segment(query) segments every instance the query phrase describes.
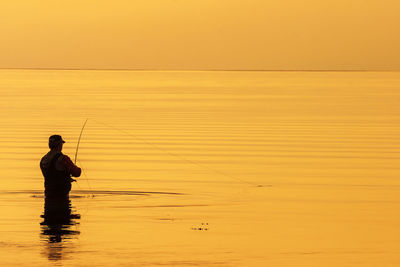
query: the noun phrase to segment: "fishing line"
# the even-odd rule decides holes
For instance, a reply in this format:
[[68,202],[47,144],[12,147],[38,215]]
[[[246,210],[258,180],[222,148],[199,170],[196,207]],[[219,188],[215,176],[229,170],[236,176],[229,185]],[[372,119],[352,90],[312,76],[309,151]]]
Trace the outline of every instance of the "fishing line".
[[181,160],[191,164],[195,165],[213,172],[222,176],[248,184],[253,185],[259,187],[263,187],[263,185],[252,182],[247,181],[237,177],[233,176],[212,168],[206,165],[204,165],[196,161],[188,159],[178,154],[169,151],[161,147],[157,146],[157,145],[137,136],[127,131],[118,128],[108,124],[96,120],[92,120],[107,127],[123,133],[136,139],[165,153],[171,156],[181,159]]
[[77,180],[75,180],[76,184],[79,188],[79,190],[83,191],[79,184]]
[[79,159],[78,160],[78,161],[80,165],[82,168],[82,172],[84,175],[85,176],[88,187],[91,189],[91,186],[88,178],[85,171],[83,170],[85,169],[83,165]]

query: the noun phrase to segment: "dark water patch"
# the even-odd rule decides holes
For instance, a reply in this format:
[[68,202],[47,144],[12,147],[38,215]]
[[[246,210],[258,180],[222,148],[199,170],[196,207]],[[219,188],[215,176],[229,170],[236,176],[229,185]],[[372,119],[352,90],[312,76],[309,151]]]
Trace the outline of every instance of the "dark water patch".
[[44,194],[43,190],[0,190],[0,194],[23,194],[32,195],[36,195],[40,196],[40,195]]
[[[180,179],[161,179],[147,178],[149,179],[141,178],[130,178],[128,177],[124,179],[113,179],[113,181],[118,182],[125,182],[130,181],[128,182],[153,183],[176,183],[185,184],[189,183],[212,184],[218,184],[226,186],[228,185],[235,184],[242,184],[244,183],[240,181],[230,180],[219,180],[213,179],[213,180],[209,177],[205,178],[204,180],[194,179],[187,180],[183,179],[179,180]],[[148,170],[148,172],[167,172],[171,170],[149,170]],[[110,179],[106,178],[99,178],[96,180],[101,181],[107,181]],[[272,185],[264,185],[264,187],[272,187]],[[137,170],[135,169],[127,169],[130,170]],[[208,173],[210,171],[204,170]],[[114,172],[111,170],[109,170],[107,171]],[[83,183],[85,182],[81,181],[79,182]],[[180,170],[180,171],[185,172],[187,171],[184,171]],[[106,171],[108,170],[102,170],[102,171]],[[139,171],[142,172],[146,172],[144,171]],[[97,169],[100,170],[102,169]]]
[[200,224],[191,228],[191,230],[202,231],[206,231],[210,230],[210,227],[208,222],[204,222]]
[[287,255],[302,255],[306,256],[308,255],[327,254],[382,254],[389,253],[386,251],[371,251],[365,250],[361,251],[355,250],[349,250],[347,251],[300,251],[286,252],[278,253],[276,254]]
[[[172,192],[150,191],[133,191],[125,190],[127,191],[115,190],[73,190],[72,189],[70,198],[71,197],[80,198],[79,194],[88,195],[186,195],[182,193]],[[0,194],[16,194],[29,195],[32,197],[43,197],[44,195],[43,191],[35,190],[2,190],[1,189]]]
[[174,204],[169,204],[167,205],[151,205],[129,206],[112,206],[112,208],[177,208],[194,207],[207,207],[212,205],[204,204],[188,204],[184,205]]
[[155,262],[146,262],[140,263],[137,265],[156,266],[232,266],[232,262],[227,263],[229,262],[219,261],[203,261],[205,260],[199,261],[179,261],[175,260],[175,261]]
[[184,195],[183,193],[171,192],[151,191],[128,191],[122,190],[124,191],[110,190],[73,190],[72,193],[90,194],[101,195],[156,195],[154,194],[161,195]]
[[[69,198],[76,199],[80,198],[84,198],[87,196],[77,195],[71,195],[73,194],[69,195]],[[33,198],[43,198],[41,199],[45,198],[44,194],[39,195],[37,194],[33,195],[30,196]]]
[[27,248],[29,249],[33,246],[30,244],[25,244],[9,242],[4,242],[0,241],[0,248],[13,248],[11,247],[18,248]]
[[364,189],[367,188],[379,188],[392,189],[397,190],[400,186],[400,185],[392,184],[386,184],[388,185],[380,184],[336,184],[310,183],[273,183],[274,186],[294,186],[315,187],[348,187]]
[[267,201],[274,202],[282,202],[313,203],[321,203],[332,204],[334,205],[338,203],[345,204],[363,204],[367,205],[372,204],[393,204],[391,205],[397,204],[395,205],[400,204],[400,200],[370,200],[366,199],[362,200],[344,199],[324,199],[320,198],[308,199],[283,198],[271,198]]
[[174,221],[178,219],[174,218],[156,218],[153,220],[167,221]]

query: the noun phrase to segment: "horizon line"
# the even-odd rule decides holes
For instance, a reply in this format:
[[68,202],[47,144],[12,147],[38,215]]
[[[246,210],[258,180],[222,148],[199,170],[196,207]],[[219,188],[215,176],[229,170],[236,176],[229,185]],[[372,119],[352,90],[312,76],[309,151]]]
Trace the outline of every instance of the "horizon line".
[[38,68],[28,67],[26,68],[0,68],[0,70],[49,70],[72,71],[77,71],[81,70],[83,71],[87,70],[90,71],[213,71],[218,72],[216,71],[225,72],[223,71],[230,72],[247,72],[245,71],[254,72],[399,72],[400,70],[392,69],[382,69],[384,70],[370,69],[367,70],[363,69],[157,69],[135,68],[109,68],[111,69],[105,68]]

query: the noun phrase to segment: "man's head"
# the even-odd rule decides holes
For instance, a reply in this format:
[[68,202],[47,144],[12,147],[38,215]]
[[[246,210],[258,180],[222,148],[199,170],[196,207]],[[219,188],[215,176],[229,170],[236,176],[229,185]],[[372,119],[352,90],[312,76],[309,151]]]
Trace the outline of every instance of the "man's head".
[[65,142],[60,135],[53,135],[49,137],[49,148],[52,150],[56,149],[60,149],[61,151],[63,143],[65,143]]

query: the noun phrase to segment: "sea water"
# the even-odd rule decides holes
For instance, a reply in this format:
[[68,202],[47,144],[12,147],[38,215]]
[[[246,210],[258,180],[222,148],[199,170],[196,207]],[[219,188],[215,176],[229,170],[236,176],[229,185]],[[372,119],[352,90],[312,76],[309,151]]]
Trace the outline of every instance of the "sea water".
[[[400,72],[316,72],[138,71],[34,70],[0,70],[0,266],[288,266],[398,266],[400,262],[400,179],[399,151],[400,145]],[[60,134],[66,141],[63,152],[74,161],[79,134],[86,119],[87,123],[81,138],[76,163],[84,170],[73,186],[70,201],[72,219],[67,223],[51,228],[44,222],[43,178],[39,168],[40,158],[48,151],[47,144],[49,135]]]

